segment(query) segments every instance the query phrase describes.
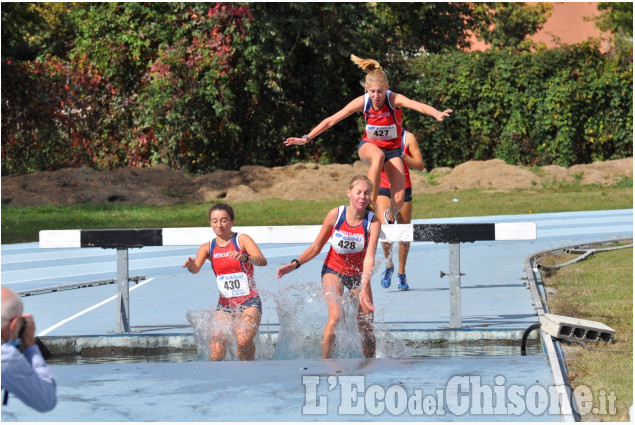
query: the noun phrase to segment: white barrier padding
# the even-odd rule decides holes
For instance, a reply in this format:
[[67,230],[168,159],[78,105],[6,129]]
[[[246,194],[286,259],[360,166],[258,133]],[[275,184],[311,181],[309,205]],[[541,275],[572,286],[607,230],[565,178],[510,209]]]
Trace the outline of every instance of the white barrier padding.
[[232,230],[238,232],[245,233],[252,237],[256,243],[261,243],[265,244],[272,243],[303,243],[312,244],[317,237],[322,225],[299,225],[295,226],[236,226]]
[[495,240],[535,240],[537,237],[536,223],[528,222],[523,223],[495,223]]
[[[312,243],[319,233],[321,225],[299,225],[297,226],[233,226],[232,231],[249,235],[257,244],[294,243]],[[163,240],[163,246],[176,246],[199,245],[213,239],[215,235],[211,227],[201,227],[197,228],[162,228]]]
[[[237,232],[245,233],[252,237],[257,244],[278,244],[282,243],[295,244],[312,244],[320,232],[321,225],[299,225],[297,226],[237,226],[232,229]],[[161,228],[162,246],[189,246],[200,245],[213,239],[215,235],[211,227],[192,227],[188,228]],[[81,247],[82,230],[44,230],[39,232],[40,248],[76,248]],[[536,223],[495,223],[495,240],[505,241],[518,240],[533,240],[537,239]],[[379,242],[414,242],[414,226],[410,224],[397,224],[381,227]],[[131,229],[121,229],[122,233]]]
[[394,225],[386,226],[382,226],[380,232],[380,242],[413,242],[413,224],[396,224]]
[[[248,234],[257,244],[301,243],[306,244],[312,244],[317,237],[322,225],[297,225],[295,226],[235,226],[232,230],[236,232]],[[199,227],[195,228],[162,228],[163,246],[180,246],[199,245],[209,241],[215,237],[211,227]],[[391,226],[385,226],[380,230],[380,242],[413,242],[413,228],[411,224],[398,224]]]
[[39,248],[76,248],[81,246],[81,230],[43,230],[39,232]]
[[213,230],[209,227],[191,227],[187,228],[163,228],[162,231],[163,246],[181,246],[200,245],[211,240],[215,237]]

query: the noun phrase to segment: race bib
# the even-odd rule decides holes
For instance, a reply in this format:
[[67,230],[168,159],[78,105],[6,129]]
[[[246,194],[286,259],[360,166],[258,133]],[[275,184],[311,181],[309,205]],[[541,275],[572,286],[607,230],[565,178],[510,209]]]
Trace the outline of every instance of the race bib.
[[339,254],[346,254],[359,253],[364,250],[365,244],[364,235],[355,233],[351,233],[338,231],[335,231],[332,238],[331,244],[334,250]]
[[250,291],[249,286],[248,277],[244,272],[229,274],[217,276],[217,283],[219,290],[223,297],[230,298],[244,296],[248,295]]
[[382,126],[366,125],[366,135],[369,139],[374,140],[390,140],[394,139],[398,137],[396,124],[388,126]]

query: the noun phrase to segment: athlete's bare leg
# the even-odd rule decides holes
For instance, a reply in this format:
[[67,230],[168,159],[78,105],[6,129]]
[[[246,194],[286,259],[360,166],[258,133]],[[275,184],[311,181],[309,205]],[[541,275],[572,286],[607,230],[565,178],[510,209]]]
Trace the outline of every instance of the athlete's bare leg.
[[226,341],[227,335],[231,330],[233,318],[229,313],[223,311],[217,310],[214,315],[214,327],[209,344],[210,348],[210,360],[215,361],[224,360],[226,353]]
[[335,330],[338,324],[344,317],[344,312],[342,302],[343,286],[341,282],[340,277],[332,273],[327,273],[323,275],[322,281],[323,293],[327,304],[328,312],[328,320],[324,329],[322,347],[322,358],[330,358],[332,355],[332,351],[335,340]]
[[256,307],[248,307],[242,314],[236,328],[237,356],[240,360],[254,360],[256,347],[255,346],[254,339],[257,333],[261,319],[261,311]]
[[[358,310],[357,318],[358,324],[358,328],[361,338],[361,343],[363,354],[365,358],[374,358],[376,350],[376,339],[373,326],[374,315],[373,311],[368,309],[360,304]],[[372,291],[369,297],[372,303]],[[356,294],[360,291],[357,289],[353,291]]]
[[405,196],[405,174],[403,161],[401,157],[397,157],[389,160],[384,163],[384,169],[390,184],[391,200],[390,210],[388,214],[389,219],[393,219],[399,212],[403,208]]
[[[390,208],[390,198],[383,196],[378,196],[376,201],[377,209],[377,216],[382,224],[386,224],[384,217],[384,211]],[[384,254],[384,257],[386,261],[386,268],[393,268],[392,253],[393,243],[383,242],[381,243]]]
[[[404,275],[408,255],[410,247],[410,242],[399,242],[398,247],[398,256],[399,260],[398,273]],[[412,215],[412,202],[404,202],[404,206],[400,211],[398,219],[399,223],[407,224],[411,223]]]
[[381,178],[381,171],[384,165],[385,156],[382,150],[377,146],[371,143],[364,143],[358,152],[361,160],[367,165],[369,166],[368,177],[373,182],[373,192],[371,196],[372,201],[375,202],[378,194]]

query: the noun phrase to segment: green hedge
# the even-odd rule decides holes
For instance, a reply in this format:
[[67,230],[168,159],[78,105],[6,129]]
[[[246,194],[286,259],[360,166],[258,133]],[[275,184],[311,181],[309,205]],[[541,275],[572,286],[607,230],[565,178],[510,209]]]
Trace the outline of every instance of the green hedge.
[[632,156],[633,100],[632,55],[603,54],[596,43],[575,45],[531,53],[523,53],[507,50],[420,56],[410,62],[409,75],[397,90],[412,98],[431,104],[438,108],[454,109],[452,117],[439,124],[415,113],[405,112],[405,125],[418,136],[426,167],[452,166],[468,160],[483,160],[499,158],[513,164],[536,165],[558,164],[563,166]]
[[[213,46],[228,54],[226,63],[207,51],[209,38],[197,38],[192,46],[183,43],[161,50],[158,59],[146,70],[137,91],[125,92],[112,78],[100,73],[86,55],[67,62],[52,58],[39,63],[2,61],[2,175],[84,166],[106,169],[122,166],[144,166],[162,163],[194,173],[208,172],[218,168],[235,169],[248,164],[272,166],[310,160],[349,162],[358,158],[356,151],[362,127],[361,114],[356,114],[303,148],[285,148],[281,141],[289,135],[302,135],[363,91],[358,82],[359,73],[346,56],[336,58],[347,67],[332,67],[331,63],[314,62],[316,51],[325,51],[329,38],[322,39],[320,47],[299,45],[274,77],[269,63],[254,63],[261,51],[245,46],[259,46],[255,34],[241,40],[242,32],[229,42]],[[535,165],[559,164],[563,166],[632,156],[633,109],[632,53],[602,53],[596,43],[583,44],[529,53],[502,50],[421,55],[414,58],[398,58],[387,65],[393,90],[441,109],[453,108],[453,116],[441,123],[412,111],[404,111],[405,127],[417,134],[426,168],[455,165],[470,160],[500,158],[512,164]],[[234,12],[226,23],[224,12],[204,25],[208,28],[239,27],[240,17]],[[202,43],[203,59],[189,63],[190,51]]]

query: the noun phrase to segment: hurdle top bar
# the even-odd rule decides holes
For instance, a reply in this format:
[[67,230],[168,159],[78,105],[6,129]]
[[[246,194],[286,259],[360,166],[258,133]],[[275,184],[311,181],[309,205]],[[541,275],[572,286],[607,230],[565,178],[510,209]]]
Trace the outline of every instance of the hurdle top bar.
[[[90,247],[113,248],[140,248],[146,246],[186,246],[199,245],[213,239],[215,236],[211,227],[187,227],[179,228],[111,229],[57,230],[44,230],[39,232],[39,248],[67,248]],[[398,224],[381,227],[380,242],[417,242],[458,243],[484,241],[536,240],[536,223],[460,223],[458,224]],[[235,226],[232,230],[250,235],[256,243],[267,244],[294,243],[312,243],[320,232],[321,225],[302,225],[298,226]]]

